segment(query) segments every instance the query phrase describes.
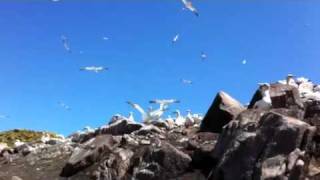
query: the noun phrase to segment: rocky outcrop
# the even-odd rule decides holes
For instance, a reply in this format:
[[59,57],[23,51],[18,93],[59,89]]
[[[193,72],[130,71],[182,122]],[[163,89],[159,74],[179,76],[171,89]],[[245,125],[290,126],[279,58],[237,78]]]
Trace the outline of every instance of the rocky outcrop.
[[[270,179],[275,178],[280,179],[289,178],[293,172],[292,170],[296,168],[302,169],[304,165],[303,153],[301,152],[308,150],[312,143],[312,138],[315,131],[315,128],[300,120],[273,112],[270,112],[261,117],[261,118],[258,122],[254,123],[256,130],[247,131],[246,129],[235,127],[227,128],[221,135],[212,154],[212,157],[217,160],[217,165],[214,169],[209,179],[264,179]],[[302,172],[295,175],[303,175]]]
[[73,134],[68,139],[19,143],[13,148],[2,145],[0,153],[0,179],[10,179],[17,177],[26,180],[56,180],[128,180],[132,179],[139,180],[230,180],[237,179],[268,180],[274,179],[285,180],[300,180],[304,179],[315,180],[320,179],[320,100],[320,88],[308,81],[307,86],[299,87],[283,84],[272,84],[270,90],[272,105],[271,109],[253,109],[252,105],[259,100],[259,91],[253,98],[248,108],[244,108],[240,103],[223,92],[218,93],[202,122],[198,121],[194,124],[180,125],[172,120],[168,121],[154,121],[142,124],[131,121],[120,115],[114,116],[109,124],[96,129],[87,128],[87,130]]
[[118,143],[121,143],[115,140],[111,135],[102,135],[94,138],[81,145],[80,147],[75,148],[69,160],[63,169],[60,175],[60,176],[65,177],[69,177],[75,174],[79,171],[82,170],[87,167],[98,161],[103,155],[111,152],[113,147]]
[[236,100],[226,93],[221,91],[216,96],[206,115],[203,120],[201,124],[200,131],[205,132],[210,132],[219,133],[222,131],[222,127],[227,124],[232,120],[241,112],[244,110],[244,107]]
[[[270,94],[272,103],[272,108],[280,112],[296,118],[299,119],[303,119],[304,115],[304,106],[298,90],[296,87],[288,85],[275,83],[277,84],[271,84],[270,90]],[[252,99],[248,107],[248,109],[252,109],[255,103],[260,99],[261,99],[261,95],[259,90],[257,90]]]

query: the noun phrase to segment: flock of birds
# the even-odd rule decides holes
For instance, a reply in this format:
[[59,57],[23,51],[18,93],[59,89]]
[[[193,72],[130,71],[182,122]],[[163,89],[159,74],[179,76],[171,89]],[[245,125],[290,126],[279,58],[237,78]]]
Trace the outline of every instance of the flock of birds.
[[[278,83],[287,85],[292,86],[297,88],[299,92],[301,98],[308,101],[309,100],[311,101],[316,100],[320,101],[320,85],[317,85],[313,83],[308,79],[303,77],[295,78],[295,76],[291,74],[288,74],[285,80],[282,80],[278,81]],[[258,109],[267,110],[271,108],[272,104],[270,93],[270,87],[271,87],[269,83],[259,83],[259,89],[262,98],[255,103],[253,107],[254,109]]]
[[[101,73],[110,69],[108,67],[100,66],[86,66],[80,68],[80,71],[84,71],[97,73]],[[199,12],[198,11],[193,5],[191,1],[185,0],[181,0],[184,6],[183,10],[188,10],[194,14],[194,15],[199,16]],[[64,35],[62,35],[61,38],[62,43],[64,48],[68,53],[72,53],[72,52],[69,39]],[[61,101],[57,103],[59,104],[59,106],[64,109],[68,111],[72,109],[67,105]],[[181,78],[181,82],[182,84],[191,85],[193,84],[193,81],[188,79],[185,79]],[[173,38],[172,40],[172,44],[173,44],[177,43],[180,37],[180,34],[176,34]],[[205,52],[201,52],[201,54],[200,56],[202,61],[206,60],[207,59],[207,55]],[[147,117],[148,115],[146,114],[149,114],[142,111],[143,109],[140,107],[138,111],[143,114]],[[165,108],[166,107],[160,107],[160,109],[158,111],[152,112],[152,113],[156,114],[161,112],[161,108]],[[110,39],[110,38],[105,36],[101,38],[106,41]],[[52,2],[58,2],[62,0],[60,0],[52,0]],[[152,115],[148,117],[150,118]],[[82,53],[82,52],[83,51],[79,52]]]
[[[146,111],[137,104],[129,101],[127,103],[141,114],[142,118],[144,122],[155,120],[161,120],[164,113],[168,110],[168,106],[173,103],[179,103],[180,101],[172,99],[167,100],[154,100],[149,102],[152,104],[160,104],[159,109],[154,110],[149,107],[147,111]],[[187,121],[194,121],[191,119],[198,119],[203,118],[198,114],[194,114],[192,115],[189,109],[187,112],[186,118],[182,116],[179,110],[173,112],[176,116],[174,120],[177,124],[183,124]],[[80,67],[79,71],[84,71],[96,73],[101,73],[110,69],[108,68],[110,67],[91,65],[93,66],[88,66]],[[187,0],[181,0],[183,6],[183,10],[187,10],[194,14],[195,16],[199,17],[199,12],[193,5],[191,1]],[[61,40],[63,47],[68,54],[73,52],[68,38],[66,35],[62,35]],[[60,100],[57,104],[63,109],[67,111],[71,111],[71,107],[64,102]],[[195,83],[191,80],[182,78],[180,80],[181,83],[187,85],[191,85]],[[172,39],[172,44],[176,44],[180,39],[180,35],[178,32]],[[203,50],[200,54],[201,61],[205,61],[208,57],[207,55]],[[0,119],[7,119],[11,117],[7,115],[0,115]],[[133,120],[133,114],[131,111],[128,118],[129,119]],[[103,36],[102,40],[106,41],[110,39],[109,37]],[[243,59],[242,64],[246,65],[247,60]],[[64,0],[50,0],[53,2],[59,2]],[[173,119],[170,115],[167,119]],[[80,55],[84,52],[80,51]]]
[[[146,110],[145,110],[138,104],[130,101],[126,101],[130,106],[141,114],[141,118],[143,123],[151,123],[157,121],[165,121],[169,123],[170,124],[174,124],[180,126],[189,126],[193,125],[197,122],[200,122],[203,118],[204,117],[200,114],[192,114],[191,110],[187,110],[187,115],[183,116],[179,110],[176,110],[171,113],[175,115],[175,117],[171,117],[169,114],[167,118],[163,118],[163,116],[168,109],[169,111],[169,105],[176,103],[180,103],[180,101],[175,99],[158,99],[154,100],[150,100],[149,103],[152,104],[158,104],[159,108],[158,109],[154,109],[150,107]],[[136,121],[133,115],[133,112],[129,112],[128,118],[119,114],[112,116],[116,119],[111,119],[110,124],[119,119],[126,119],[132,122],[136,122]]]

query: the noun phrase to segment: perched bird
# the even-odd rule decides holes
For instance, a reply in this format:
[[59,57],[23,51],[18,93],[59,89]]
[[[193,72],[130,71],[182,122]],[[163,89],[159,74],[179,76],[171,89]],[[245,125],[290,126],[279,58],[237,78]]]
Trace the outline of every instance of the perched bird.
[[65,49],[68,53],[71,53],[72,52],[70,46],[68,38],[66,36],[62,35],[61,38],[63,45]]
[[63,102],[61,101],[58,102],[58,103],[60,106],[61,107],[66,110],[69,111],[71,110],[71,108]]
[[108,70],[108,68],[107,67],[99,66],[88,66],[80,68],[81,71],[91,71],[96,73],[100,73],[100,72]]
[[173,112],[176,116],[175,121],[175,122],[178,126],[182,126],[185,125],[186,121],[184,117],[180,115],[182,114],[179,112],[181,111],[177,110]]
[[129,116],[127,118],[128,120],[134,122],[134,119],[133,112],[129,112]]
[[207,55],[203,52],[201,52],[201,58],[203,61],[207,59]]
[[297,83],[296,83],[294,78],[295,76],[291,74],[288,74],[286,78],[286,84],[289,85],[296,87],[298,87]]
[[199,16],[199,14],[196,8],[193,6],[191,1],[186,0],[182,0],[183,5],[184,3],[185,8],[189,10],[197,16]]
[[193,81],[185,79],[181,79],[181,82],[184,84],[192,85],[193,83]]
[[271,98],[270,95],[270,84],[266,83],[259,83],[259,90],[261,94],[262,98],[263,99],[258,100],[254,105],[253,108],[256,109],[267,110],[271,108],[272,104]]
[[176,34],[172,40],[172,44],[174,44],[179,40],[179,36],[181,35],[177,34]]
[[195,121],[191,113],[191,110],[187,110],[186,113],[187,111],[187,115],[185,119],[186,121],[186,126],[192,126],[195,122]]

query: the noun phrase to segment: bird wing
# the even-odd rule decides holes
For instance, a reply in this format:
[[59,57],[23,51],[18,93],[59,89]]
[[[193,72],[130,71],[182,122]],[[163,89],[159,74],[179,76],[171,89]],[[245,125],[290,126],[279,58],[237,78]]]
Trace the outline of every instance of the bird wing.
[[137,104],[130,101],[127,101],[128,104],[132,106],[132,107],[138,111],[144,116],[146,114],[145,111],[141,108],[142,107]]

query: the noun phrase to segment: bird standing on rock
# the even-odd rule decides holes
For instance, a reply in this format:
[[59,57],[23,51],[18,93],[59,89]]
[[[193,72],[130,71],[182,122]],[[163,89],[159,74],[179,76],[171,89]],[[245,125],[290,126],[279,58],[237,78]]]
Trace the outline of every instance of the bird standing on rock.
[[268,83],[259,83],[259,90],[262,96],[262,99],[261,99],[254,104],[253,108],[256,109],[264,110],[268,110],[272,107],[272,103],[270,95],[270,84]]

